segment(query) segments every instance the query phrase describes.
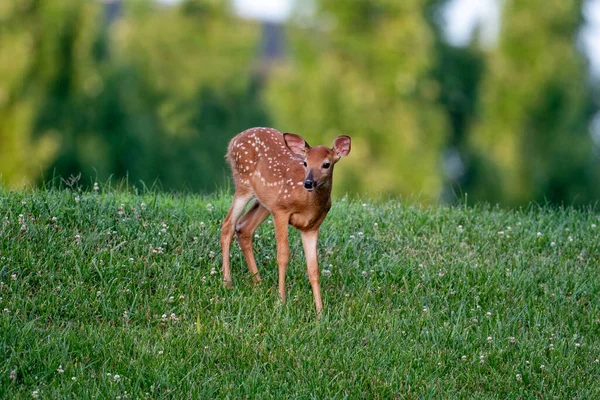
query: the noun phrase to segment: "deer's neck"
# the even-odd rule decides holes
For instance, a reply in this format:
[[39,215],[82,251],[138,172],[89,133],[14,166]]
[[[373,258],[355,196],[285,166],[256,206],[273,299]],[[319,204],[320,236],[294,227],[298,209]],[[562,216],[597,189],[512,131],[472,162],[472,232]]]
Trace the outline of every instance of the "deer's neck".
[[331,206],[331,196],[332,186],[331,181],[319,187],[309,194],[310,200],[314,208],[319,213],[327,213]]

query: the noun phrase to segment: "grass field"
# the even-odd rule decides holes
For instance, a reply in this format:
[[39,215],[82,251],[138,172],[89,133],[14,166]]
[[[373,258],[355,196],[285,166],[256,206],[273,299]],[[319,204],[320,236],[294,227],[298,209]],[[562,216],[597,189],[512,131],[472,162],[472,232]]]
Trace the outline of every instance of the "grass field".
[[100,189],[89,193],[70,190],[13,192],[0,188],[0,398],[320,398],[597,398],[600,394],[600,214],[592,209],[582,211],[538,207],[509,211],[484,206],[420,208],[393,201],[370,203],[337,198],[321,232],[319,250],[325,311],[320,321],[316,318],[298,233],[291,230],[291,261],[288,271],[288,304],[278,301],[273,225],[267,221],[257,232],[255,247],[264,280],[261,286],[253,287],[237,244],[232,247],[234,290],[221,287],[219,229],[231,196],[198,197],[149,193],[145,195]]

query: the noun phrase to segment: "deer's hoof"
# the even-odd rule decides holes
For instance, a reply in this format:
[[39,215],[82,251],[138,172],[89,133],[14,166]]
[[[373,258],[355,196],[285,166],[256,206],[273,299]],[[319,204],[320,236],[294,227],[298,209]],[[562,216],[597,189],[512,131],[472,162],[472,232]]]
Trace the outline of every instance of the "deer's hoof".
[[232,289],[233,287],[232,281],[231,280],[227,281],[229,280],[224,280],[223,282],[223,286],[227,289]]

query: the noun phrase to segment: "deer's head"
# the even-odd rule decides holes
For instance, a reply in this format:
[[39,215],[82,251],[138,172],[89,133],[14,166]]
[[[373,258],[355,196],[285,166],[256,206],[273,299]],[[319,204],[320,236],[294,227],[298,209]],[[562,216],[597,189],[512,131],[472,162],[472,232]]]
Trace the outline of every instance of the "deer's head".
[[319,146],[311,147],[301,136],[290,133],[283,134],[285,143],[289,150],[294,154],[299,156],[303,159],[302,163],[305,169],[304,188],[310,192],[322,186],[327,186],[331,184],[334,165],[342,158],[349,154],[351,147],[351,140],[349,136],[340,136],[335,139],[332,148],[324,146]]

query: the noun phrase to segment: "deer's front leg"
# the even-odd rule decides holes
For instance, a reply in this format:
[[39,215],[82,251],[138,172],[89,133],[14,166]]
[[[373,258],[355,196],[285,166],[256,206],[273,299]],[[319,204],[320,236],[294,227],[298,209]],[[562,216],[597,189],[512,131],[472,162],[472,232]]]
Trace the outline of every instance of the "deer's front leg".
[[317,314],[320,314],[323,308],[320,287],[320,277],[318,264],[317,249],[318,231],[313,231],[301,232],[304,250],[307,264],[307,268],[309,280],[313,293]]
[[288,231],[289,215],[285,214],[274,214],[274,222],[277,247],[277,259],[279,279],[278,278],[279,286],[279,293],[281,298],[284,303],[286,302],[286,297],[285,278],[287,265],[289,261],[290,253],[288,239]]

